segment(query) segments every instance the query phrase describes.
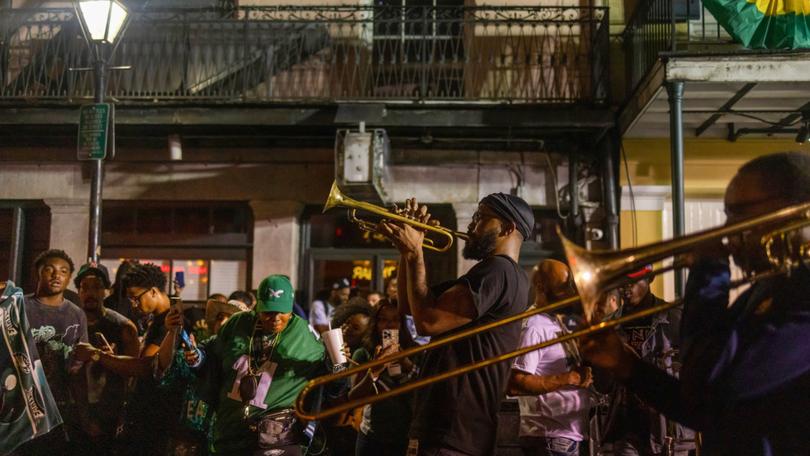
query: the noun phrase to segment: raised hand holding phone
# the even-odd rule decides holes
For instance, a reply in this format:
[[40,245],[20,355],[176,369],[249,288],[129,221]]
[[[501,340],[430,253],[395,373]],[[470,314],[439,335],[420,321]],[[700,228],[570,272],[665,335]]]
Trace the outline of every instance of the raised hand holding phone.
[[[382,334],[382,352],[383,356],[389,355],[399,351],[399,329],[383,329]],[[402,374],[402,369],[399,363],[394,362],[387,364],[388,375],[393,376],[398,376]]]
[[175,294],[178,296],[182,293],[182,291],[185,287],[184,275],[184,271],[176,271],[173,283],[174,283]]

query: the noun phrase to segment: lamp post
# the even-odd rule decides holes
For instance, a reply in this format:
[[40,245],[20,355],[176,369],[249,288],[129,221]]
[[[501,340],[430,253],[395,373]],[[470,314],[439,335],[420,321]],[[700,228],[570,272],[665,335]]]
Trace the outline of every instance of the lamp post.
[[[93,55],[94,93],[94,103],[99,104],[104,102],[106,87],[106,75],[108,68],[108,61],[114,50],[112,46],[117,38],[122,34],[129,15],[125,6],[117,0],[80,0],[75,8],[80,21],[82,31],[85,39]],[[101,220],[102,212],[102,195],[104,175],[104,157],[91,159],[93,163],[93,171],[90,200],[90,215],[88,249],[88,256],[91,261],[98,262],[100,253]]]

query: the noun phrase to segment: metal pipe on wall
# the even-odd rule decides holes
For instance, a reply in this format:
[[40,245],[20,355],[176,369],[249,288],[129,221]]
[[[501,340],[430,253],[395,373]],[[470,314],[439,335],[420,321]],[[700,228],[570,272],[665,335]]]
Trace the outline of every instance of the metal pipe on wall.
[[615,250],[619,248],[619,237],[618,228],[619,224],[618,207],[618,188],[616,184],[614,153],[617,149],[613,134],[608,134],[602,142],[602,181],[603,201],[606,219],[606,231],[605,235],[609,248]]
[[[101,248],[101,226],[104,171],[104,159],[96,159],[91,161],[93,168],[93,172],[91,184],[91,192],[88,249],[87,257],[90,261],[98,262]],[[103,57],[103,49],[100,49],[94,64],[94,103],[103,103],[106,89],[106,62]]]
[[[684,190],[684,160],[683,137],[683,103],[684,81],[672,81],[667,84],[667,89],[670,113],[671,176],[672,194],[673,238],[682,237],[685,233],[685,222],[684,215],[685,211]],[[676,269],[674,273],[675,281],[675,295],[677,299],[682,296],[685,282],[683,269]]]
[[571,237],[579,242],[583,240],[580,231],[579,217],[580,217],[578,183],[579,163],[575,154],[570,153],[568,162],[569,180],[568,182],[570,203],[570,215],[569,228]]

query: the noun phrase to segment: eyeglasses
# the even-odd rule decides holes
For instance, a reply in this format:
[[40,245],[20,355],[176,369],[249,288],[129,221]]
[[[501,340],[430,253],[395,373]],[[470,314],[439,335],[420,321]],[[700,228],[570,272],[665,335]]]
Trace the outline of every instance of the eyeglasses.
[[142,297],[143,296],[150,291],[151,291],[151,287],[150,289],[148,289],[136,296],[128,296],[128,298],[132,306],[136,306],[139,305]]

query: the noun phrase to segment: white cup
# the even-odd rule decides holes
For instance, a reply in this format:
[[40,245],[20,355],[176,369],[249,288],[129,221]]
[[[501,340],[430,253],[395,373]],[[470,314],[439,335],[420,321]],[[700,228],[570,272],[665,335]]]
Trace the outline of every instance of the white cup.
[[334,364],[343,364],[348,361],[343,350],[344,341],[343,336],[343,331],[339,328],[335,328],[322,333],[321,337],[325,345],[330,358]]

